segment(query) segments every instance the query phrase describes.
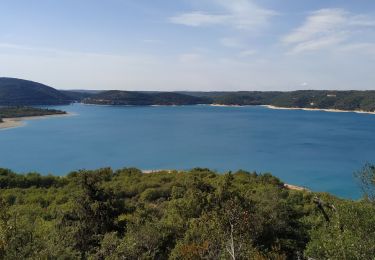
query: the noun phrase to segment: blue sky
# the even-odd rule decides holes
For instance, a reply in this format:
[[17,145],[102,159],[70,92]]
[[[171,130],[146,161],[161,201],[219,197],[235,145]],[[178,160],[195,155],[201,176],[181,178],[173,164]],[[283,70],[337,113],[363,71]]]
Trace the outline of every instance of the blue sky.
[[41,82],[62,89],[74,89],[174,90],[285,90],[302,89],[375,89],[375,1],[367,0],[188,0],[0,0],[0,76],[17,77]]

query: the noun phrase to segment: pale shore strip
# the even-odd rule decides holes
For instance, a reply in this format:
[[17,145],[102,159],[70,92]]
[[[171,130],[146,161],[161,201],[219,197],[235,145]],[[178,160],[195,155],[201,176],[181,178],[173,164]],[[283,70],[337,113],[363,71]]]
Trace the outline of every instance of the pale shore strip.
[[142,173],[146,174],[150,174],[155,173],[164,172],[171,173],[175,171],[179,172],[183,172],[179,170],[175,170],[161,169],[155,169],[153,170],[142,170],[141,169]]
[[209,104],[209,106],[218,107],[244,107],[246,106],[236,105],[230,105],[216,104]]
[[347,110],[329,109],[310,108],[286,107],[279,107],[271,105],[260,105],[271,109],[284,110],[295,110],[314,111],[320,111],[327,112],[346,113],[352,113],[369,114],[375,114],[375,112],[372,112],[360,110]]
[[310,190],[304,187],[294,185],[288,184],[285,183],[284,186],[284,188],[291,190],[304,191],[310,191]]
[[2,118],[3,122],[0,122],[0,130],[13,128],[25,126],[27,124],[23,121],[28,120],[46,119],[56,117],[60,117],[73,116],[77,114],[71,113],[67,113],[65,114],[55,114],[51,115],[35,116],[22,117],[8,118]]

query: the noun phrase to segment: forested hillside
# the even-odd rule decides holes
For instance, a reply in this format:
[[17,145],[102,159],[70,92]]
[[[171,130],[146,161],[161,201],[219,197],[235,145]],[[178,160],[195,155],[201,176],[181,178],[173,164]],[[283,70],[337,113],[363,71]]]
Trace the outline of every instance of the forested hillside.
[[21,106],[44,105],[53,105],[68,104],[72,102],[81,102],[89,104],[110,105],[132,105],[136,106],[151,105],[185,105],[208,104],[235,105],[270,105],[282,107],[301,108],[336,109],[341,110],[360,111],[375,111],[375,91],[342,91],[310,90],[285,92],[275,91],[266,92],[258,91],[218,92],[150,92],[113,90],[109,91],[74,91],[58,90],[39,83],[25,80],[10,78],[0,78],[0,106]]
[[124,91],[112,90],[114,91],[105,91],[92,96],[83,100],[84,103],[92,104],[113,105],[178,105],[185,105],[206,104],[211,102],[209,99],[171,92],[146,92]]
[[64,111],[53,109],[42,108],[26,107],[0,107],[0,119],[2,118],[6,118],[27,117],[39,116],[52,115],[57,115],[66,114],[66,112]]
[[8,106],[53,105],[67,104],[73,102],[82,102],[87,104],[110,105],[130,105],[135,106],[158,105],[185,105],[208,104],[233,105],[271,105],[280,107],[332,109],[356,111],[375,111],[375,91],[339,91],[317,90],[304,90],[287,92],[275,91],[249,91],[227,92],[150,92],[113,90],[107,91],[77,91],[57,90],[39,83],[25,80],[9,78],[0,78],[0,106]]
[[187,94],[210,99],[212,103],[226,105],[271,105],[280,107],[301,108],[335,109],[342,110],[352,110],[375,111],[375,91],[338,91],[316,90],[300,90],[302,91],[280,92],[273,91],[267,92],[256,91],[224,92],[182,92]]
[[279,92],[273,91],[268,92],[256,91],[224,92],[145,92],[123,91],[105,91],[84,99],[84,103],[94,104],[115,105],[184,105],[207,104],[234,105],[271,105],[280,107],[299,108],[331,109],[357,111],[375,111],[375,91],[336,91],[314,90],[307,90],[305,91]]
[[0,78],[0,106],[21,106],[44,105],[54,105],[67,104],[71,102],[71,99],[59,91],[55,89],[45,85],[38,83],[30,81],[12,78]]
[[[35,173],[20,175],[4,169],[0,169],[0,259],[7,259],[373,259],[375,252],[375,222],[374,183],[364,186],[367,197],[360,201],[343,200],[330,195],[286,189],[281,181],[268,174],[259,174],[240,171],[235,173],[219,174],[209,170],[197,168],[187,172],[165,171],[147,174],[133,168],[114,171],[107,169],[73,172],[65,177],[41,176]],[[367,166],[358,174],[363,181],[375,176],[374,166]]]

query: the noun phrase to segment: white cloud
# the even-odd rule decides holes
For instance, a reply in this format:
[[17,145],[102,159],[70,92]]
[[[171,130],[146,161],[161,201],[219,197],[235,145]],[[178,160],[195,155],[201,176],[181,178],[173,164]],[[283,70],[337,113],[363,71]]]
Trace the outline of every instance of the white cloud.
[[169,18],[172,23],[185,25],[190,26],[203,26],[219,24],[224,23],[229,17],[226,15],[211,14],[197,11],[197,12],[184,13],[184,14],[179,15]]
[[335,46],[342,42],[344,42],[346,38],[346,34],[336,34],[338,35],[327,36],[302,42],[295,45],[293,49],[287,53],[290,54],[296,54],[309,51],[314,51],[319,50],[333,46]]
[[348,42],[353,41],[353,34],[359,32],[362,27],[370,27],[375,26],[375,20],[368,16],[360,15],[354,15],[342,9],[322,9],[311,13],[303,24],[281,39],[283,43],[291,47],[291,49],[287,52],[290,54],[295,54],[310,51],[314,51],[336,47]]
[[359,26],[366,26],[371,27],[375,26],[375,19],[372,18],[366,15],[359,15],[352,17],[352,18],[349,22],[350,25]]
[[220,40],[220,44],[226,47],[233,48],[240,48],[244,47],[244,44],[239,40],[235,38],[221,38]]
[[375,43],[354,43],[352,44],[348,44],[344,45],[337,49],[338,52],[343,53],[348,53],[361,54],[373,56],[375,57]]
[[242,57],[243,58],[255,55],[257,52],[256,50],[252,49],[247,49],[249,50],[245,50],[239,53],[239,57]]
[[275,11],[263,8],[257,5],[250,0],[238,0],[234,1],[222,0],[214,0],[213,3],[222,10],[220,13],[199,11],[187,12],[169,18],[170,22],[177,24],[180,24],[188,26],[201,26],[224,25],[233,27],[237,29],[254,29],[267,23],[269,19],[277,14]]
[[179,55],[179,57],[178,58],[180,62],[185,63],[194,63],[200,61],[202,57],[200,54],[196,53],[186,53]]
[[304,24],[282,39],[284,43],[297,43],[314,39],[320,37],[328,35],[336,30],[344,24],[346,19],[346,12],[340,9],[324,9],[314,12],[309,16],[308,16]]

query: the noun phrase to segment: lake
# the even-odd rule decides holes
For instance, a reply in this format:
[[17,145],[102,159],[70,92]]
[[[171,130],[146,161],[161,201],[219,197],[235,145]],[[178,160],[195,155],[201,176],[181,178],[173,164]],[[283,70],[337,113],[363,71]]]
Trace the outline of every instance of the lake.
[[142,169],[187,169],[195,167],[207,167],[221,172],[242,169],[262,173],[269,172],[288,183],[307,187],[315,191],[327,191],[346,198],[358,198],[361,194],[352,173],[358,170],[367,162],[375,162],[375,115],[348,113],[333,113],[317,111],[285,110],[274,110],[259,106],[247,107],[216,107],[204,105],[192,106],[163,106],[145,107],[101,106],[74,104],[74,105],[53,107],[77,114],[72,116],[27,121],[26,127],[0,130],[0,167],[9,168],[17,172],[26,172],[35,171],[45,174],[64,175],[71,171],[79,169],[92,169],[109,166],[115,169],[125,167],[136,167]]

